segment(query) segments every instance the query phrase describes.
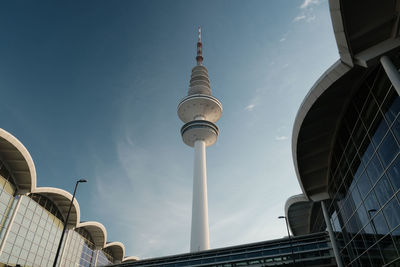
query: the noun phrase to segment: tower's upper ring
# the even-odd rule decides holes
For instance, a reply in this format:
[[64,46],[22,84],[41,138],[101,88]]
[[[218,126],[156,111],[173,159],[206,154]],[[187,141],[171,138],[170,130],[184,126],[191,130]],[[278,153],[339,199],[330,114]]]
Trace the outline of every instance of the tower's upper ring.
[[194,120],[187,123],[182,126],[181,131],[182,138],[185,144],[192,147],[194,146],[195,141],[199,140],[203,140],[207,147],[215,143],[219,134],[219,130],[217,126],[213,123],[209,121],[201,120]]
[[210,95],[194,94],[195,95],[190,95],[186,97],[182,100],[178,106],[178,115],[181,120],[185,123],[193,120],[197,117],[201,117],[205,120],[210,121],[214,123],[221,117],[222,113],[222,105],[217,98]]

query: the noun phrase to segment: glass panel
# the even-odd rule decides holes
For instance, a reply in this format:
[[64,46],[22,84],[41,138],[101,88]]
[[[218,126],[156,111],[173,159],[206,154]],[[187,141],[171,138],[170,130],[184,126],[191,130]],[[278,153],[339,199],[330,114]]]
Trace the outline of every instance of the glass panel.
[[400,190],[400,181],[399,176],[400,178],[400,157],[398,156],[391,166],[389,168],[387,172],[387,177],[388,175],[389,179],[395,190],[396,192],[399,188]]
[[392,188],[386,176],[383,176],[378,182],[375,187],[374,189],[379,202],[382,206],[392,197],[394,193]]
[[384,165],[387,166],[389,165],[399,151],[399,149],[397,143],[394,138],[392,134],[389,132],[383,141],[380,147],[379,146],[378,152],[381,158]]
[[375,154],[369,163],[366,169],[367,169],[367,172],[372,184],[375,184],[378,179],[382,173],[383,171],[383,169],[377,154]]

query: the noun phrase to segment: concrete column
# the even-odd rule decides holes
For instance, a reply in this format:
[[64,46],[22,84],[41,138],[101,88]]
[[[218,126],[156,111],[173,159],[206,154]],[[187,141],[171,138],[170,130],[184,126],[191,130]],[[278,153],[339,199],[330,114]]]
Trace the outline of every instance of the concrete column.
[[57,265],[61,266],[62,261],[64,256],[65,251],[67,248],[69,244],[67,243],[69,243],[70,231],[74,231],[72,229],[68,229],[66,232],[66,237],[65,237],[61,253],[60,252],[59,263],[61,263]]
[[400,74],[399,72],[392,62],[389,57],[385,55],[380,58],[380,61],[389,79],[393,85],[398,94],[399,96],[400,94]]
[[[18,198],[17,203],[14,210],[6,230],[4,237],[0,246],[0,256],[2,252],[6,243],[7,238],[12,226],[17,213],[20,206],[21,200],[23,196],[18,196],[15,198]],[[14,200],[15,202],[15,199]]]
[[209,236],[208,213],[207,186],[206,161],[205,141],[201,140],[196,140],[194,146],[195,153],[194,164],[193,195],[192,210],[191,240],[190,251],[193,252],[205,250],[209,249]]
[[98,258],[98,256],[100,252],[98,252],[102,249],[100,248],[98,249],[96,249],[96,255],[95,259],[94,266],[97,266]]
[[325,221],[328,231],[334,254],[336,261],[338,267],[343,267],[343,264],[340,256],[340,252],[337,245],[336,240],[332,227],[330,220],[330,217],[328,212],[324,201],[323,200],[319,203],[321,203],[321,205]]

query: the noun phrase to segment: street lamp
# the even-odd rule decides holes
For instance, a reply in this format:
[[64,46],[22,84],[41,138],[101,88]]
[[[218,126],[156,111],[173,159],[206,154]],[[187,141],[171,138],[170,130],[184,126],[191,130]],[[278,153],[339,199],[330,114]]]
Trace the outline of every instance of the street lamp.
[[74,189],[73,195],[65,221],[59,244],[56,254],[55,259],[53,265],[53,267],[56,267],[58,258],[62,244],[63,238],[65,233],[69,218],[71,210],[75,196],[77,188],[79,183],[85,183],[88,181],[84,179],[81,179],[77,181]]
[[290,244],[292,258],[293,262],[293,266],[295,266],[295,261],[293,249],[292,244],[291,236],[289,230],[287,217],[285,216],[279,216],[278,219],[285,219],[286,226],[289,240]]

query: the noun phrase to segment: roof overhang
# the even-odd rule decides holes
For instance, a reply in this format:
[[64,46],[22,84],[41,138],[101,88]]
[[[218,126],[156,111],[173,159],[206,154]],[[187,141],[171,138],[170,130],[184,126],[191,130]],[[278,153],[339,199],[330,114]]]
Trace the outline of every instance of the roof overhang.
[[97,249],[101,249],[105,246],[107,238],[107,233],[105,228],[101,223],[93,221],[89,221],[89,222],[80,222],[76,228],[82,228],[86,230],[89,233],[93,240],[94,244],[95,245]]
[[[399,24],[400,4],[398,0],[387,0],[383,1],[369,0],[354,0],[350,1],[338,0],[329,0],[331,18],[336,41],[338,48],[341,60],[348,65],[352,66],[356,64],[360,64],[358,57],[370,49],[390,40],[398,37],[399,33]],[[389,49],[386,53],[392,49]]]
[[303,194],[299,194],[291,197],[286,201],[285,206],[285,215],[288,220],[289,226],[293,235],[295,236],[309,234],[310,232],[310,221],[312,210],[313,202],[307,199]]
[[121,261],[123,262],[138,261],[139,259],[139,257],[135,256],[128,256],[130,257],[126,257]]
[[107,249],[111,251],[113,257],[115,260],[116,261],[122,262],[123,259],[125,254],[125,249],[124,245],[120,242],[110,242],[105,245],[104,248],[109,248]]
[[11,173],[16,184],[17,190],[17,194],[23,194],[31,192],[36,186],[36,172],[35,168],[34,163],[30,154],[23,144],[15,137],[6,131],[0,128],[0,157]]
[[[34,193],[45,196],[49,199],[56,205],[63,217],[65,222],[68,213],[69,207],[71,203],[72,199],[72,195],[68,192],[61,189],[49,187],[41,187],[36,189],[31,193]],[[80,210],[78,202],[75,197],[72,205],[70,215],[68,222],[68,227],[76,227],[80,220]]]

